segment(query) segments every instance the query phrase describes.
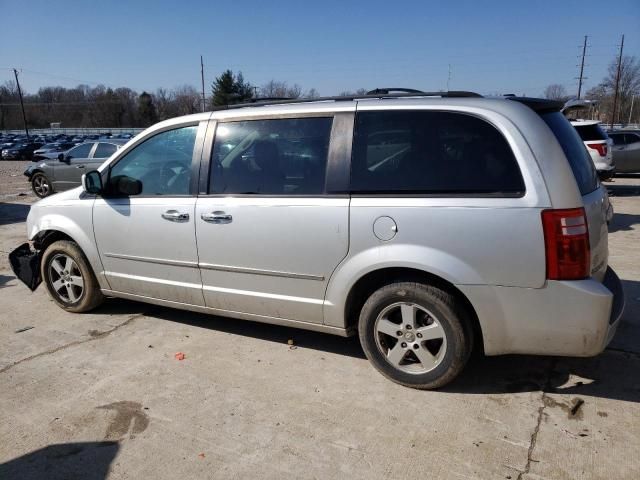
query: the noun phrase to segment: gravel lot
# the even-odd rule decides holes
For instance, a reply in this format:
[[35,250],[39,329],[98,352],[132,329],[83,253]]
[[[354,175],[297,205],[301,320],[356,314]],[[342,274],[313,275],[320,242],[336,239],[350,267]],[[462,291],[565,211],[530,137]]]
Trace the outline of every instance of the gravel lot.
[[[31,294],[10,272],[5,254],[25,239],[24,217],[35,198],[21,173],[29,162],[0,162],[0,439],[0,479],[255,478],[333,478],[638,479],[640,474],[640,178],[617,179],[609,185],[616,213],[610,229],[610,262],[624,281],[627,303],[624,320],[612,345],[600,356],[590,359],[509,356],[489,358],[474,357],[461,379],[442,391],[424,392],[400,387],[382,378],[367,362],[356,340],[322,334],[184,312],[114,299],[89,315],[64,313],[49,300],[43,287]],[[175,352],[185,352],[185,360],[175,360]]]
[[33,163],[29,161],[0,161],[0,202],[10,202],[19,201],[25,203],[32,203],[38,199],[33,193],[27,178],[23,174],[27,167]]

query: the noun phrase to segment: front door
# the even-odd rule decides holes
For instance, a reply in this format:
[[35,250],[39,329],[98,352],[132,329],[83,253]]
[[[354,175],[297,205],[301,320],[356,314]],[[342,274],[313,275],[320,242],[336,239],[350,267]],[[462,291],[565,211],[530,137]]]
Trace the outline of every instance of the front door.
[[64,160],[59,160],[55,159],[51,160],[54,164],[52,184],[55,191],[63,191],[80,186],[81,182],[81,176],[85,173],[87,162],[89,162],[91,154],[95,148],[95,143],[84,143],[74,147],[64,154]]
[[[105,196],[96,199],[93,213],[95,237],[106,277],[111,290],[136,296],[203,306],[201,277],[198,269],[195,230],[195,191],[192,185],[192,171],[199,161],[200,149],[196,140],[203,137],[207,125],[203,121],[199,137],[198,125],[188,125],[161,132],[134,147],[112,165],[107,179]],[[137,195],[123,196],[122,190],[132,190],[121,185],[141,181],[142,191]]]
[[348,195],[327,195],[325,182],[333,120],[333,115],[317,117],[229,121],[217,125],[211,161],[208,194],[198,198],[195,219],[199,260],[206,306],[221,311],[245,313],[260,318],[279,318],[322,324],[325,289],[332,272],[348,252]]

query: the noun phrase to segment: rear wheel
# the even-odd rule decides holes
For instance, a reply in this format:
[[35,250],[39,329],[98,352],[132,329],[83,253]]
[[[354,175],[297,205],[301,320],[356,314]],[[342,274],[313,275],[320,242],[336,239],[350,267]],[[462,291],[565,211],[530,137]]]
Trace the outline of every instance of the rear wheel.
[[52,299],[62,308],[68,311],[77,313],[89,311],[101,304],[104,298],[89,263],[77,244],[71,241],[63,240],[52,243],[45,251],[41,263],[41,276]]
[[412,282],[399,282],[382,287],[371,295],[362,308],[359,321],[359,336],[365,354],[378,371],[396,383],[419,389],[430,389],[444,386],[459,374],[469,358],[472,342],[472,332],[465,310],[458,305],[453,295],[436,287]]
[[32,176],[31,181],[32,189],[36,196],[43,198],[53,193],[50,181],[43,173],[37,173]]

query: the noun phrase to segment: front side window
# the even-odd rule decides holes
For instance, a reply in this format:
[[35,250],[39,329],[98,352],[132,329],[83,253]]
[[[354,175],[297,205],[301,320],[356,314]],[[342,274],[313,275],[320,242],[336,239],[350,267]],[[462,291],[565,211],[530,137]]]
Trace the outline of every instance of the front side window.
[[213,151],[209,193],[218,194],[308,195],[320,194],[324,192],[325,174],[332,122],[332,118],[316,118],[272,119],[221,123],[217,126]]
[[107,143],[99,143],[94,153],[94,158],[107,158],[111,156],[117,149],[116,145]]
[[115,192],[119,181],[126,176],[128,181],[139,181],[142,185],[141,195],[188,195],[191,173],[191,165],[197,130],[198,126],[188,126],[160,133],[144,141],[129,152],[111,168],[109,179],[108,191]]
[[73,148],[67,152],[67,157],[70,158],[80,159],[84,158],[88,158],[91,150],[94,144],[92,143],[85,143]]
[[351,189],[353,193],[458,194],[505,195],[521,195],[524,191],[524,183],[515,157],[507,142],[497,129],[485,121],[469,115],[449,112],[411,111],[374,111],[358,113],[357,117],[352,162]]

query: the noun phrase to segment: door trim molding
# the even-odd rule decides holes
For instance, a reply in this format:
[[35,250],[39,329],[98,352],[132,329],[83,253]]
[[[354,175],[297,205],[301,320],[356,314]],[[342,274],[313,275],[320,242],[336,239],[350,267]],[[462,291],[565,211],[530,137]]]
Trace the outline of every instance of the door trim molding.
[[202,269],[236,273],[270,276],[318,281],[325,281],[325,276],[289,272],[278,271],[243,267],[239,267],[191,261],[172,260],[149,257],[110,253],[104,253],[105,257],[149,263]]
[[198,263],[190,261],[169,260],[150,257],[146,257],[130,255],[119,254],[111,253],[104,253],[105,257],[136,261],[159,264],[175,266],[180,266],[194,268],[198,268]]
[[325,277],[316,275],[296,273],[252,268],[231,266],[206,263],[200,263],[198,265],[201,269],[210,270],[223,271],[227,272],[260,275],[271,276],[300,279],[319,281],[324,281]]

